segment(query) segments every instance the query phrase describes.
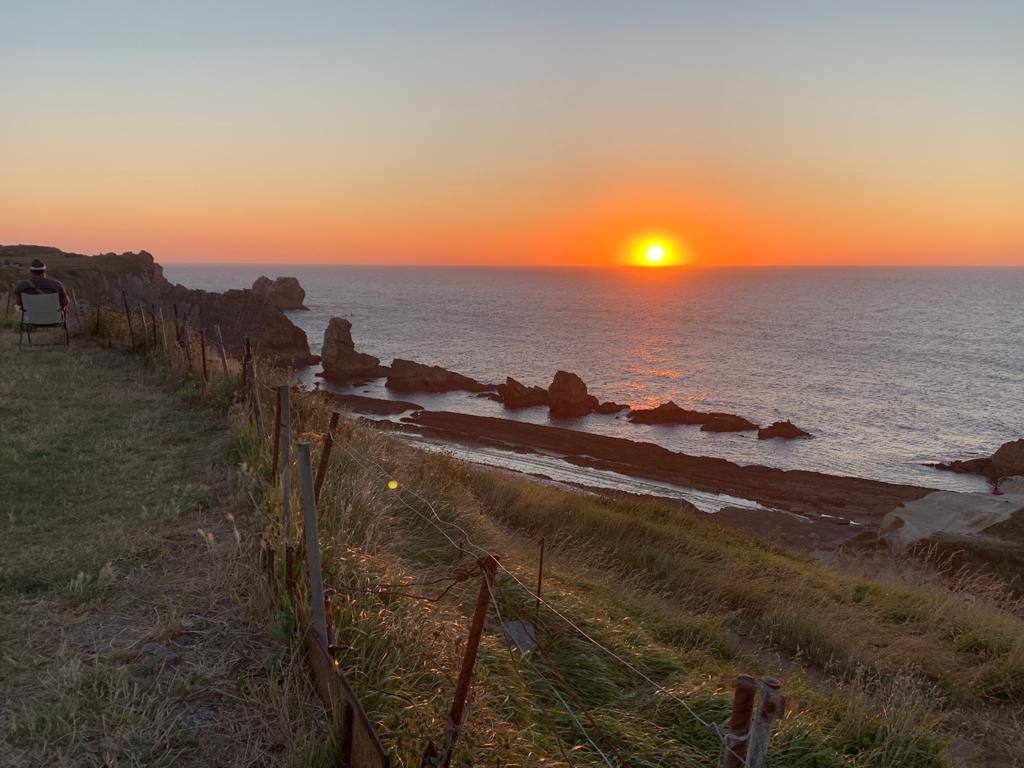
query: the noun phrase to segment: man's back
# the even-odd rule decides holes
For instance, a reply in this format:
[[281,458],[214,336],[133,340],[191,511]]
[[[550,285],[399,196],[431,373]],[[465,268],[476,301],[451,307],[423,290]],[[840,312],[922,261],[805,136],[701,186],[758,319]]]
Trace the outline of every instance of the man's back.
[[21,281],[17,286],[15,292],[18,297],[25,293],[32,294],[48,294],[57,293],[60,297],[61,307],[66,306],[68,300],[65,288],[61,282],[43,275],[33,275],[29,278]]

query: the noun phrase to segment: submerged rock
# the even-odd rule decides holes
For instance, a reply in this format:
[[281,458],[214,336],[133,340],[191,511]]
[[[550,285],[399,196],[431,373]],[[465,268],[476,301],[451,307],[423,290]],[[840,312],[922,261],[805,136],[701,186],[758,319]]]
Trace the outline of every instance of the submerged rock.
[[813,436],[811,434],[798,427],[788,420],[784,421],[777,421],[769,426],[763,427],[758,430],[758,439],[768,439],[779,438],[786,439],[809,438]]
[[332,317],[325,332],[321,356],[323,368],[323,377],[341,381],[347,380],[372,378],[384,375],[386,371],[380,364],[380,360],[374,356],[356,351],[351,335],[351,322],[343,318]]
[[595,407],[594,412],[605,415],[618,413],[629,408],[629,406],[625,404],[621,404],[609,401],[601,403]]
[[387,388],[399,391],[442,392],[461,390],[473,392],[482,392],[493,390],[494,386],[481,383],[471,378],[438,366],[433,366],[402,359],[394,359],[391,365],[386,383]]
[[275,306],[283,310],[304,310],[308,308],[304,305],[305,292],[296,277],[279,277],[273,280],[265,276],[260,276],[253,284],[252,288],[253,292],[264,297]]
[[562,371],[557,371],[547,391],[551,416],[558,418],[574,418],[586,415],[594,411],[598,404],[597,398],[588,393],[586,384],[574,373]]
[[538,386],[527,386],[511,377],[506,377],[506,383],[497,387],[497,396],[493,398],[503,403],[506,408],[512,409],[548,405],[549,401],[548,391]]

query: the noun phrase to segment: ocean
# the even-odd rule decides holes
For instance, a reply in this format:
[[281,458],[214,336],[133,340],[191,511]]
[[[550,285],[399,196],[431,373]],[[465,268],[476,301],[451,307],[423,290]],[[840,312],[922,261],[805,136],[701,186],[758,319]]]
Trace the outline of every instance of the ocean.
[[[733,412],[761,423],[787,418],[816,436],[814,440],[760,441],[751,433],[711,434],[690,426],[641,426],[623,417],[593,415],[557,425],[626,438],[656,442],[672,450],[788,469],[804,469],[957,490],[983,490],[982,479],[932,470],[924,463],[989,454],[1005,441],[1024,436],[1024,269],[777,268],[773,269],[552,269],[166,264],[165,275],[174,282],[215,291],[250,286],[259,274],[296,276],[306,290],[307,311],[289,312],[317,353],[331,315],[350,319],[357,348],[389,362],[395,356],[443,366],[483,381],[501,382],[508,374],[527,384],[547,385],[558,368],[578,373],[598,398],[647,407],[672,399],[682,407]],[[402,395],[427,407],[549,423],[546,408],[505,411],[500,404],[465,393]],[[388,397],[382,381],[345,391]],[[316,368],[301,374],[311,385]]]

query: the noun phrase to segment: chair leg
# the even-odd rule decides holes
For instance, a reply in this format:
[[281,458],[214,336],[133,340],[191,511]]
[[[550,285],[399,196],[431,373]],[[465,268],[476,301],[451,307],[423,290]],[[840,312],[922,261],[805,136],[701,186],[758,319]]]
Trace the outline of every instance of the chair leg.
[[70,340],[68,327],[66,320],[63,326],[64,338],[64,348],[66,352],[70,346]]
[[19,336],[18,345],[19,351],[23,349],[23,339],[25,332],[25,327],[23,322],[19,322]]

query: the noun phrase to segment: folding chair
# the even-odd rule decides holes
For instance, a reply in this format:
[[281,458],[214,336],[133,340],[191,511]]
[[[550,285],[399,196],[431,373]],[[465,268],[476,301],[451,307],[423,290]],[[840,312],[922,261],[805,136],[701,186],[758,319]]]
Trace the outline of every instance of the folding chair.
[[[23,349],[23,338],[28,337],[28,347],[32,347],[32,331],[39,328],[61,328],[63,333],[63,347],[65,351],[69,348],[70,340],[67,322],[66,312],[60,305],[60,299],[58,293],[42,294],[33,294],[23,293],[21,297],[22,307],[19,336],[19,349]],[[59,346],[53,344],[45,346]]]

